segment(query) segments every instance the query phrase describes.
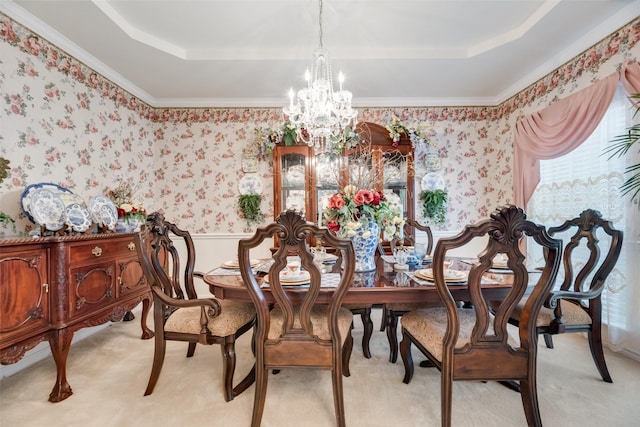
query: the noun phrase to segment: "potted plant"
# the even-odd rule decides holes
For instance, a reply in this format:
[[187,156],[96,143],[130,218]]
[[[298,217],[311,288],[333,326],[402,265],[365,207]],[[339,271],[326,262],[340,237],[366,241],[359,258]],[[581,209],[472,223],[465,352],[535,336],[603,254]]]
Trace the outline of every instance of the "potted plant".
[[240,209],[244,217],[248,224],[259,223],[263,221],[265,217],[261,210],[261,204],[262,196],[259,194],[241,194],[238,201]]
[[[609,159],[615,156],[621,157],[627,154],[633,145],[640,140],[640,124],[636,124],[626,129],[626,133],[615,137],[612,141],[613,144],[604,151],[611,154]],[[620,188],[623,196],[632,192],[632,199],[636,198],[640,192],[640,163],[629,166],[625,168],[625,173],[635,172],[636,173],[625,181]],[[640,112],[640,93],[629,96],[634,100],[634,109],[635,107],[634,117]]]
[[423,217],[430,220],[439,225],[444,225],[446,218],[446,213],[447,191],[440,189],[433,190],[424,190],[420,193],[419,198],[422,204],[423,210]]

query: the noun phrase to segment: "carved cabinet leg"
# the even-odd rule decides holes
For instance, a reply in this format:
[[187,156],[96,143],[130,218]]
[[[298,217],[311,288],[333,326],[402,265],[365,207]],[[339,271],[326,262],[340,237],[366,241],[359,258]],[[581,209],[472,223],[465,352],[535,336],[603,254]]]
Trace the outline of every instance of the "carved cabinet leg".
[[49,396],[49,401],[54,402],[58,402],[67,398],[73,394],[72,390],[66,378],[66,363],[71,343],[73,336],[73,332],[65,328],[57,330],[51,332],[49,342],[52,354],[56,365],[57,373],[56,382]]

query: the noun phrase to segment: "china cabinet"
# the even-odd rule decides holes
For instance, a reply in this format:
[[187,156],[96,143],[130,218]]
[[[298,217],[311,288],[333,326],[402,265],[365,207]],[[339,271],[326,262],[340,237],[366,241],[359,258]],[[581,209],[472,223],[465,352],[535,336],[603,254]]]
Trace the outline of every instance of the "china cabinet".
[[414,218],[414,175],[413,148],[409,137],[403,134],[395,147],[385,127],[374,123],[364,122],[355,127],[361,139],[357,147],[345,150],[339,154],[329,152],[317,153],[315,149],[301,142],[293,146],[278,145],[273,149],[274,191],[274,219],[283,211],[292,208],[303,211],[308,220],[321,224],[322,214],[330,196],[349,184],[355,185],[359,188],[372,188],[384,192],[390,204],[397,206],[405,217]]
[[66,363],[74,332],[82,328],[94,326],[111,321],[120,321],[132,309],[143,301],[141,320],[143,340],[151,338],[154,333],[145,325],[151,302],[150,291],[146,283],[139,263],[132,233],[110,233],[104,234],[7,239],[0,240],[0,313],[0,363],[9,364],[19,361],[25,353],[42,341],[48,340],[57,370],[57,380],[48,399],[53,402],[64,400],[73,393],[66,377]]

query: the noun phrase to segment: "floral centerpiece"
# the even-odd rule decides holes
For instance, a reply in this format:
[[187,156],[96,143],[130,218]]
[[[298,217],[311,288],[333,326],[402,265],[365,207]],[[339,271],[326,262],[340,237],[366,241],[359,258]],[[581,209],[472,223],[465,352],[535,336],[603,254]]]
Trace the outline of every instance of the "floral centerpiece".
[[392,238],[398,235],[399,231],[404,225],[404,220],[398,211],[392,209],[386,199],[385,193],[370,189],[359,189],[352,185],[346,185],[342,191],[331,196],[329,200],[327,209],[323,212],[323,223],[331,230],[344,237],[350,237],[355,235],[358,229],[366,225],[370,221],[375,221],[388,237]]
[[323,214],[323,222],[328,228],[342,237],[350,238],[353,244],[355,255],[355,272],[362,272],[371,271],[376,268],[375,255],[381,230],[383,230],[385,238],[392,238],[398,235],[399,231],[404,226],[404,220],[398,211],[391,209],[383,193],[375,190],[365,189],[359,189],[353,185],[348,185],[340,192],[332,195]]
[[133,194],[134,192],[130,184],[126,182],[121,181],[116,188],[108,191],[108,196],[114,203],[117,209],[118,219],[128,224],[133,224],[134,228],[146,221],[147,215],[146,209],[140,204],[133,201]]

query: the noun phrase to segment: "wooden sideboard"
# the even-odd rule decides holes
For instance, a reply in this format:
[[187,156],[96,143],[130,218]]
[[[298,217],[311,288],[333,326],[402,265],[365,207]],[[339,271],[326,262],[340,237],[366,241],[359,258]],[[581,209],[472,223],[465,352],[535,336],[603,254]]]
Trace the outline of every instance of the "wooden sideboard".
[[64,400],[73,393],[66,377],[66,362],[74,332],[80,329],[98,325],[111,321],[121,321],[128,312],[143,301],[141,320],[143,339],[153,338],[153,332],[145,325],[152,299],[139,262],[132,233],[108,233],[85,235],[11,239],[0,239],[0,364],[11,364],[20,360],[26,352],[44,340],[48,340],[57,370],[57,378],[48,400],[52,402]]

